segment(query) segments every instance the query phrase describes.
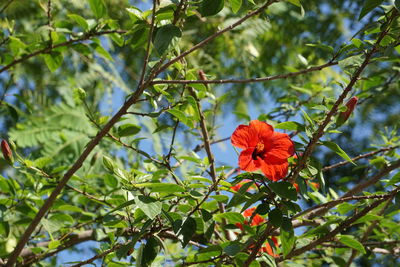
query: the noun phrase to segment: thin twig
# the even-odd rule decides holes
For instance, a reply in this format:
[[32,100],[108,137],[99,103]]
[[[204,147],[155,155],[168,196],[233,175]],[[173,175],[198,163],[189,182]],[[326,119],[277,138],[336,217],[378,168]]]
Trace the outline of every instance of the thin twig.
[[391,24],[393,20],[396,16],[396,12],[392,11],[392,15],[388,22],[389,26],[384,29],[379,35],[375,43],[371,49],[365,54],[365,58],[360,67],[356,70],[348,84],[334,104],[331,109],[326,116],[324,120],[319,126],[317,130],[313,134],[311,139],[307,145],[304,152],[297,165],[293,172],[289,176],[288,181],[292,182],[296,180],[300,172],[306,165],[307,161],[314,149],[319,139],[321,138],[325,131],[326,126],[329,124],[332,118],[336,113],[340,105],[341,105],[348,94],[359,79],[360,76],[371,60],[373,55],[378,51],[378,47],[383,38],[385,37],[389,30]]
[[226,84],[230,83],[239,84],[245,83],[246,84],[250,83],[265,82],[279,79],[283,79],[300,75],[315,71],[318,71],[331,66],[339,64],[337,61],[332,61],[321,65],[307,68],[299,71],[282,74],[274,75],[260,78],[240,79],[231,79],[209,80],[156,80],[151,83],[154,84]]
[[213,34],[202,41],[198,43],[186,51],[182,53],[178,56],[172,59],[168,62],[163,65],[157,72],[157,75],[165,70],[170,66],[203,46],[212,40],[226,32],[231,30],[242,24],[243,22],[252,17],[261,13],[262,11],[275,2],[279,2],[279,0],[269,0],[260,7],[257,9],[249,13],[234,23],[223,29]]
[[[364,158],[370,157],[383,152],[390,151],[399,147],[400,146],[392,146],[394,147],[389,147],[380,149],[375,151],[360,155],[351,159],[354,162]],[[339,167],[347,164],[351,162],[348,161],[344,161],[322,168],[323,173],[324,172],[327,171],[331,169]]]
[[0,13],[3,13],[7,8],[14,0],[9,0],[2,8],[0,11]]
[[328,202],[317,205],[302,211],[294,215],[292,218],[293,219],[300,217],[313,211],[320,208],[329,206],[331,208],[339,204],[346,202],[355,200],[359,201],[360,200],[375,199],[379,199],[388,198],[386,197],[390,194],[385,194],[381,195],[375,195],[359,196],[355,196],[343,197],[338,199],[332,200]]
[[[322,237],[317,239],[309,244],[302,247],[294,250],[284,257],[275,258],[278,263],[284,260],[289,259],[302,254],[312,249],[326,241],[331,239],[344,230],[352,225],[356,221],[360,218],[364,216],[370,211],[375,208],[387,199],[391,197],[390,193],[386,198],[378,200],[367,206],[361,211],[356,213],[352,216],[341,223],[332,231]],[[397,189],[391,192],[393,194],[397,193]]]
[[103,35],[115,33],[119,33],[122,34],[127,32],[124,30],[104,30],[106,31],[95,32],[91,32],[86,34],[82,37],[77,39],[73,39],[54,45],[53,46],[44,48],[23,56],[17,59],[16,59],[2,68],[0,69],[0,73],[1,73],[9,69],[14,66],[27,60],[38,55],[43,54],[49,53],[56,48],[67,46],[69,46],[78,42],[80,42],[91,39],[91,38]]
[[[380,180],[380,179],[388,174],[395,169],[400,168],[400,159],[389,166],[383,169],[375,175],[366,181],[359,184],[354,187],[344,194],[340,199],[351,197],[359,193],[364,189],[374,184]],[[333,203],[330,203],[332,204],[327,204],[326,206],[319,208],[317,208],[310,212],[309,213],[306,217],[307,219],[311,219],[321,215],[325,213],[332,207],[337,204]]]
[[[376,220],[371,222],[360,241],[363,243],[367,241],[370,234],[379,222],[379,220]],[[379,216],[383,215],[384,213],[391,203],[391,202],[395,196],[394,193],[386,202],[386,203],[382,208],[377,214]],[[346,267],[349,267],[357,255],[357,250],[353,249],[352,250],[351,254],[346,264]]]
[[143,66],[139,82],[139,86],[141,86],[143,83],[147,67],[149,59],[150,54],[151,42],[154,29],[155,25],[155,20],[157,1],[155,0],[153,0],[153,4],[152,15],[151,20],[149,33],[149,37],[147,41],[147,45],[145,57]]
[[[156,66],[150,73],[145,83],[139,84],[134,92],[126,101],[117,112],[96,135],[87,145],[85,149],[69,170],[65,173],[63,177],[45,202],[20,238],[16,246],[8,259],[6,266],[12,267],[16,263],[18,256],[28,241],[30,236],[33,232],[43,217],[50,208],[60,193],[74,173],[80,168],[85,160],[100,141],[128,110],[131,106],[137,102],[145,89],[156,76],[171,65],[194,51],[200,48],[212,40],[224,33],[231,30],[250,18],[262,12],[263,10],[276,1],[277,0],[272,0],[267,2],[255,11],[251,12],[235,23],[223,29],[212,35],[160,67],[157,63]],[[48,48],[44,48],[15,60],[1,69],[0,68],[0,73],[8,69],[17,64],[37,55],[52,51]],[[88,34],[79,39],[69,41],[55,45],[53,48],[70,45],[76,42],[86,40],[94,36],[113,33],[122,33],[118,30],[111,31],[106,31]]]

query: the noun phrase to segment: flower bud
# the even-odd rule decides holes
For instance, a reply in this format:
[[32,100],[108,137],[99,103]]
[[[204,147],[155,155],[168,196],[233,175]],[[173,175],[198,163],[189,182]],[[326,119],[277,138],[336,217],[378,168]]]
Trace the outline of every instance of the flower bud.
[[1,144],[1,148],[4,158],[11,164],[13,164],[14,161],[13,156],[12,150],[11,150],[9,145],[6,140],[2,140]]
[[338,116],[337,122],[336,122],[338,126],[339,126],[345,123],[353,112],[357,104],[358,100],[358,98],[357,97],[353,97],[349,99],[345,106],[347,107],[346,111],[340,112]]
[[199,70],[198,73],[200,77],[200,80],[205,80],[203,81],[207,80],[206,74],[205,74],[203,70]]

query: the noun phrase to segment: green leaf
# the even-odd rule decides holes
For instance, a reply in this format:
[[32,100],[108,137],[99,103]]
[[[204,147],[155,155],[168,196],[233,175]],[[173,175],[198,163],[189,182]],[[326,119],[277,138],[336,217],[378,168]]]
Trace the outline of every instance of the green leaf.
[[226,254],[230,256],[234,256],[238,253],[243,249],[243,245],[236,241],[237,242],[230,242],[223,250]]
[[301,7],[302,6],[300,0],[285,0],[287,1],[294,5],[299,6],[297,7]]
[[183,224],[179,233],[179,235],[182,235],[183,237],[182,246],[185,247],[191,239],[195,233],[195,229],[197,228],[196,220],[190,217],[188,218],[187,218]]
[[169,49],[172,44],[174,40],[181,37],[182,33],[180,29],[177,26],[170,24],[161,27],[157,30],[156,35],[154,39],[154,46],[157,52],[161,55]]
[[361,19],[375,8],[380,5],[383,1],[384,0],[367,0],[364,5],[362,9],[358,19],[361,20]]
[[168,112],[178,119],[183,123],[186,124],[187,121],[187,117],[184,112],[181,111],[177,109],[171,109],[169,110],[168,111]]
[[300,124],[301,123],[290,121],[286,121],[288,122],[283,122],[278,124],[274,126],[274,128],[287,130],[294,131],[304,131],[305,129],[304,125]]
[[50,249],[54,249],[61,245],[61,241],[57,240],[52,240],[54,241],[50,241],[48,245],[49,250]]
[[88,0],[91,9],[94,14],[98,19],[103,17],[106,13],[106,6],[103,0]]
[[67,16],[73,20],[80,26],[85,30],[88,30],[89,29],[89,25],[85,19],[79,15],[75,14],[68,14]]
[[354,236],[346,235],[342,235],[338,237],[338,241],[345,245],[358,251],[364,254],[366,254],[366,252],[364,247],[359,241],[358,242]]
[[279,196],[283,198],[287,198],[291,200],[296,201],[297,199],[297,192],[293,185],[291,183],[287,182],[273,182],[275,183],[270,183],[269,186],[273,192],[274,192]]
[[351,159],[336,143],[328,141],[323,141],[322,144],[333,151],[344,159],[355,165],[356,165]]
[[205,17],[210,16],[216,15],[217,14],[223,9],[224,5],[224,0],[203,0],[200,6],[199,11],[201,15]]
[[268,221],[271,222],[272,225],[276,227],[280,227],[282,223],[283,217],[283,215],[280,209],[275,209],[270,212],[269,211],[268,217]]
[[390,186],[394,185],[398,183],[400,183],[400,172],[399,172],[395,174],[389,181],[386,185],[386,186]]
[[45,62],[50,71],[53,72],[58,69],[61,65],[63,61],[63,57],[61,53],[59,52],[53,51],[52,53],[46,54],[43,55]]
[[166,193],[184,192],[186,191],[185,188],[179,185],[171,183],[143,183],[139,184],[135,184],[135,187],[139,187],[150,188],[151,192]]
[[280,228],[280,238],[282,251],[284,256],[285,256],[290,253],[293,248],[295,243],[295,239],[293,227],[290,219],[286,217],[284,217],[282,221],[282,224]]
[[226,219],[228,223],[235,224],[235,223],[239,223],[243,224],[244,223],[244,219],[243,215],[237,212],[227,212],[220,214],[216,214],[213,216],[216,221],[221,222],[222,222],[223,219]]
[[106,168],[108,170],[111,172],[115,171],[114,170],[114,165],[112,161],[109,157],[105,156],[103,156],[103,164]]
[[236,13],[238,12],[242,4],[242,0],[229,0],[233,12]]
[[161,213],[162,209],[162,203],[150,197],[146,196],[138,196],[140,197],[135,197],[135,201],[140,209],[151,219],[154,219],[157,215]]
[[96,44],[92,44],[94,47],[95,45],[95,51],[103,58],[110,61],[113,61],[113,58],[112,57],[107,50],[106,50],[100,45]]
[[160,245],[156,238],[154,237],[150,237],[147,241],[145,246],[144,246],[142,258],[141,266],[150,266],[158,254],[160,250]]
[[400,0],[395,0],[394,3],[395,8],[400,12]]
[[122,137],[131,136],[136,134],[140,132],[141,128],[140,126],[132,124],[125,124],[120,126],[119,126],[117,131],[119,136]]
[[129,16],[133,22],[136,22],[138,20],[143,20],[142,11],[139,9],[133,6],[129,8],[126,8],[127,12],[128,12]]

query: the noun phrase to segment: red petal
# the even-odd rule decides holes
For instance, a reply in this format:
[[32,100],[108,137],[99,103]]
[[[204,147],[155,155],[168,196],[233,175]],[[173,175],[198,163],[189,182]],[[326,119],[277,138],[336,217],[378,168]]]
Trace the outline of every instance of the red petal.
[[258,141],[257,133],[254,129],[249,126],[245,125],[239,125],[235,130],[232,135],[231,138],[231,144],[242,149],[245,149],[251,147],[255,147]]
[[270,145],[267,145],[267,150],[266,154],[267,158],[270,156],[281,159],[286,159],[290,157],[294,154],[294,145],[292,141],[288,135],[283,133],[275,132],[270,140]]
[[245,171],[249,171],[249,172],[257,170],[258,168],[260,168],[255,165],[255,161],[252,159],[252,155],[254,150],[254,148],[249,148],[242,151],[239,156],[239,168]]
[[274,181],[278,181],[285,177],[287,175],[288,169],[289,164],[288,164],[287,160],[283,161],[279,159],[266,156],[268,157],[264,159],[262,166],[261,164],[261,169],[265,176],[270,180]]
[[253,121],[250,121],[249,127],[253,129],[256,132],[258,139],[256,143],[257,144],[259,139],[269,139],[273,135],[274,131],[273,127],[270,125],[264,122],[256,120],[251,120]]
[[256,207],[254,207],[252,208],[247,209],[243,212],[243,216],[246,217],[251,217],[253,213],[256,209]]

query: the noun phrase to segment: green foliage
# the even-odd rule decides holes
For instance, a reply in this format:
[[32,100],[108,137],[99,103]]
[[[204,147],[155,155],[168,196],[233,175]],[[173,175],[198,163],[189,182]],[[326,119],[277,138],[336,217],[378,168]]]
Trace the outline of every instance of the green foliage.
[[[12,1],[0,5],[0,104],[2,138],[10,144],[14,161],[9,165],[6,151],[0,159],[0,261],[6,260],[47,200],[51,202],[29,239],[17,264],[47,266],[85,261],[94,264],[99,262],[84,253],[73,253],[83,245],[101,257],[104,266],[161,266],[165,265],[222,266],[336,266],[355,265],[398,266],[398,259],[392,253],[399,238],[400,184],[399,127],[399,1],[301,1],[297,0],[273,1],[264,9],[257,9],[269,1],[253,0],[147,1],[104,0],[76,1]],[[246,154],[233,149],[229,138],[236,127],[256,118],[274,125],[274,131],[288,133],[297,151],[284,163],[281,158],[289,151],[266,153],[272,166],[282,171],[288,166],[288,174],[279,181],[270,181],[262,172],[263,159],[254,153],[248,156],[256,165],[237,164]],[[359,103],[350,118],[340,126],[337,122],[338,114],[345,109],[342,99],[358,96]],[[269,139],[259,132],[266,150],[280,142],[278,133]],[[243,137],[252,150],[258,145]],[[59,251],[72,250],[68,259]]]

